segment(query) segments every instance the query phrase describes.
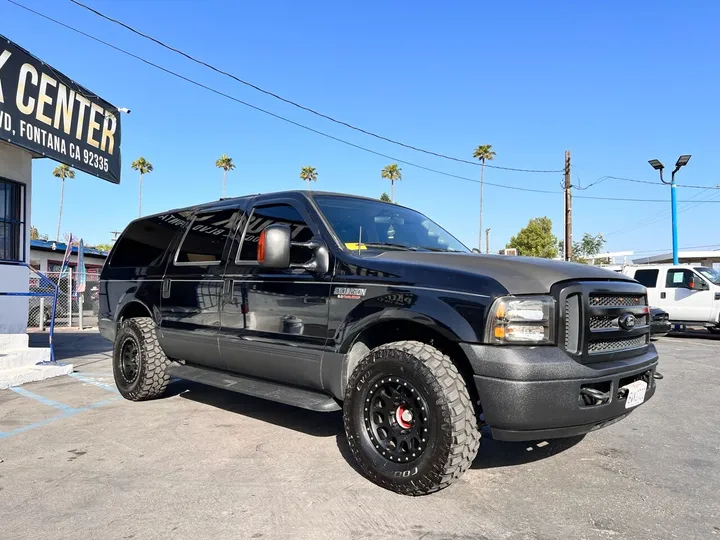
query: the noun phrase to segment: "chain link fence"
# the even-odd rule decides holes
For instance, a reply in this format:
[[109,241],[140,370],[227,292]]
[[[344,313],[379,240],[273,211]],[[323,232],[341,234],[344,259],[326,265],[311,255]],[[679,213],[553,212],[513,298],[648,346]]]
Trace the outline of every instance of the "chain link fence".
[[[58,294],[55,318],[55,328],[70,327],[79,329],[97,326],[98,320],[99,294],[99,276],[94,273],[88,273],[86,279],[86,288],[84,293],[77,293],[76,273],[74,268],[70,268],[63,274],[56,272],[43,273],[49,280],[58,285]],[[45,329],[49,327],[52,313],[52,297],[30,297],[28,311],[28,328],[34,328]],[[43,282],[36,274],[31,272],[29,287],[30,292],[53,293],[52,285]]]

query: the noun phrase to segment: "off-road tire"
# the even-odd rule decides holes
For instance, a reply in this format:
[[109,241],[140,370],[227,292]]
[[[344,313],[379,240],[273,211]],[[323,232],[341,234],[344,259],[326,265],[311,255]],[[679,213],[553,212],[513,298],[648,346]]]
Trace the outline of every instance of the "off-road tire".
[[[155,322],[150,317],[137,317],[124,320],[117,333],[114,345],[113,356],[113,372],[117,388],[123,397],[132,401],[140,401],[152,399],[159,397],[164,393],[170,380],[168,371],[169,361],[162,350],[157,339]],[[124,346],[129,340],[134,342],[138,348],[138,364],[137,374],[132,380],[128,381],[121,370],[121,356]]]
[[[343,406],[343,419],[349,446],[363,473],[373,482],[387,489],[406,495],[423,495],[435,492],[448,486],[460,477],[469,467],[477,454],[481,437],[475,412],[464,380],[449,357],[430,345],[414,341],[400,341],[380,346],[372,350],[362,359],[349,378]],[[428,407],[430,427],[424,452],[409,464],[392,462],[382,455],[373,442],[369,421],[365,416],[367,401],[375,385],[396,377],[401,381],[406,381],[421,394]]]

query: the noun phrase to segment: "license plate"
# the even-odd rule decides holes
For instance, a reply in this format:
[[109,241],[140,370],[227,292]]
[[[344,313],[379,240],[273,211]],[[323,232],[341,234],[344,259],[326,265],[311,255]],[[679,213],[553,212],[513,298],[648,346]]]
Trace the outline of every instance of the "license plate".
[[625,385],[623,388],[628,390],[625,407],[627,409],[637,406],[643,403],[644,401],[647,388],[647,383],[643,381],[636,381],[628,385]]

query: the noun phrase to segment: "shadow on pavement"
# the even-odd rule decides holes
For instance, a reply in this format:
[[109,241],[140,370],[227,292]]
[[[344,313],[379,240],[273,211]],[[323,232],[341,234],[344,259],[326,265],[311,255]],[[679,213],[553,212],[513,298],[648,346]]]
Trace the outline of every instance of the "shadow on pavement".
[[561,439],[553,439],[546,441],[509,442],[495,441],[491,436],[489,428],[483,428],[479,452],[471,468],[476,469],[487,469],[525,464],[549,458],[570,449],[584,439],[585,435]]
[[713,334],[706,330],[687,330],[683,332],[672,332],[668,333],[665,337],[673,339],[701,339],[709,341],[716,341],[720,342],[720,334]]
[[180,397],[238,414],[317,437],[329,437],[343,433],[341,412],[324,413],[311,411],[197,383],[183,380],[171,382],[167,392],[168,396],[178,395]]

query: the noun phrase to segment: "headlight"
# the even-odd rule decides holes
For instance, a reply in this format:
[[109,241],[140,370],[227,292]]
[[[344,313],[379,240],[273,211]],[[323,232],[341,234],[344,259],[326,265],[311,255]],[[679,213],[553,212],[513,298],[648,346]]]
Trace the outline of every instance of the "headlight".
[[497,299],[491,307],[487,323],[486,342],[497,344],[546,344],[554,342],[554,318],[555,300],[549,296],[533,296],[531,297],[502,297]]

